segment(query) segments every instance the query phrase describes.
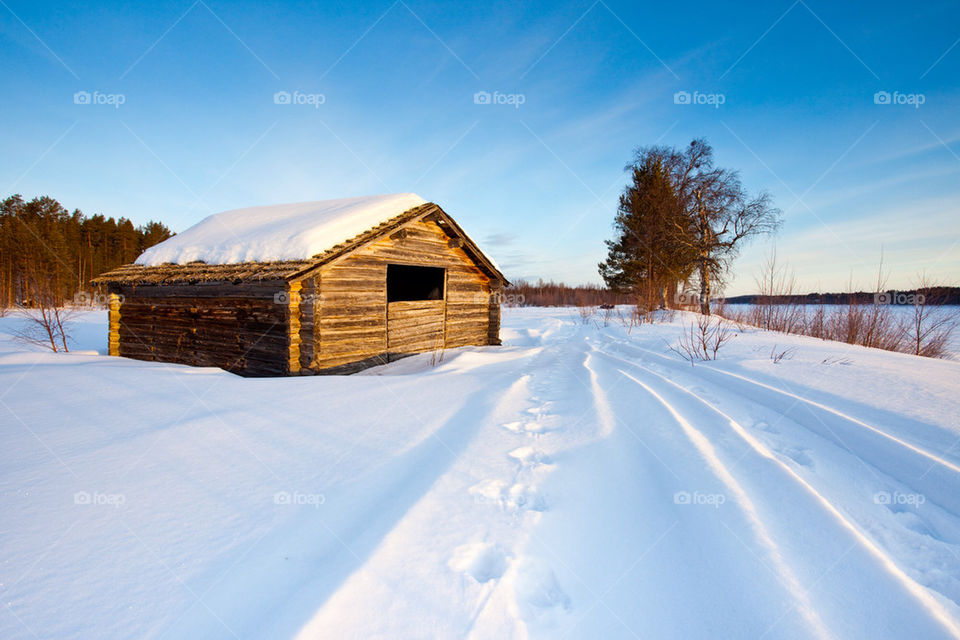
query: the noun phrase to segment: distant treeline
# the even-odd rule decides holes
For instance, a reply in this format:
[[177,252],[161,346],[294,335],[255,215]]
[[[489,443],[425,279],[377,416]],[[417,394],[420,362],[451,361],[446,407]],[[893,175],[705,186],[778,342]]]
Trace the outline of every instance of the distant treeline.
[[803,295],[762,295],[754,294],[729,297],[722,299],[728,304],[776,304],[829,305],[872,304],[876,302],[884,304],[914,304],[918,295],[922,295],[927,304],[942,305],[960,305],[960,287],[938,286],[907,290],[888,290],[878,294],[873,292],[835,293],[810,293]]
[[89,290],[89,281],[101,273],[133,260],[146,249],[170,237],[172,233],[165,225],[152,221],[136,228],[130,220],[122,217],[117,220],[99,215],[87,216],[77,209],[69,213],[57,200],[45,196],[26,201],[19,195],[13,195],[0,202],[0,308],[18,305],[35,306],[41,303],[59,305],[74,299],[76,293]]
[[599,306],[605,304],[631,304],[637,302],[632,295],[616,293],[605,287],[598,285],[578,285],[572,286],[554,282],[539,280],[534,284],[523,280],[517,280],[503,291],[502,302],[509,306]]

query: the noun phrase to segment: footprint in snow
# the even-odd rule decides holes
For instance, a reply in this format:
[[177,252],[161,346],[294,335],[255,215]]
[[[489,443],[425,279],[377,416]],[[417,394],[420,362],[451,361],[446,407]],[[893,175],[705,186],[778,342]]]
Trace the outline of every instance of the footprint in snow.
[[543,512],[547,510],[546,500],[542,495],[531,486],[521,483],[517,483],[509,488],[504,503],[507,509],[517,511],[526,510],[538,512]]
[[541,420],[523,420],[504,423],[500,426],[515,433],[542,434],[555,429],[546,422]]
[[539,405],[524,410],[528,413],[534,415],[537,419],[541,418],[549,412],[550,407],[552,403],[548,402],[545,402]]
[[561,587],[553,571],[542,561],[527,559],[520,564],[515,583],[515,593],[518,605],[531,617],[540,618],[550,616],[554,610],[570,611],[572,605],[569,597]]
[[521,483],[511,484],[505,481],[496,479],[482,481],[469,489],[470,494],[474,496],[475,502],[496,504],[506,511],[510,512],[531,511],[542,512],[547,510],[546,500],[532,486]]
[[540,450],[530,446],[523,446],[509,452],[508,456],[516,460],[524,467],[533,467],[543,465],[547,465],[551,463],[550,458]]
[[487,479],[469,488],[469,493],[474,496],[476,502],[481,503],[500,503],[502,498],[508,487],[508,482],[497,479]]
[[456,548],[453,555],[448,561],[447,566],[453,570],[469,575],[477,582],[482,584],[500,578],[506,570],[509,560],[509,554],[497,544],[478,542],[465,544]]

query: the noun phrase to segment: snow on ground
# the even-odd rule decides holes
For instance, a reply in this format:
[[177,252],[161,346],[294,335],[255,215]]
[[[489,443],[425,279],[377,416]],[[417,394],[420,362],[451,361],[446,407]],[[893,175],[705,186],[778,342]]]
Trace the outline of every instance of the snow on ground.
[[236,209],[211,215],[179,234],[147,250],[136,260],[137,264],[156,266],[166,263],[185,264],[194,261],[202,261],[209,264],[227,264],[251,261],[267,261],[310,258],[362,233],[389,219],[426,202],[417,194],[401,193]]
[[[0,318],[0,583],[0,637],[303,638],[619,638],[927,638],[960,637],[960,364],[751,330],[738,334],[714,362],[692,366],[670,351],[686,318],[632,329],[598,318],[585,326],[571,309],[504,309],[504,347],[454,349],[435,367],[426,354],[350,377],[244,379],[215,370],[104,357],[105,316],[88,313],[74,329],[76,354],[50,354],[16,344],[8,335],[21,319]],[[775,364],[769,354],[790,347],[791,354]]]

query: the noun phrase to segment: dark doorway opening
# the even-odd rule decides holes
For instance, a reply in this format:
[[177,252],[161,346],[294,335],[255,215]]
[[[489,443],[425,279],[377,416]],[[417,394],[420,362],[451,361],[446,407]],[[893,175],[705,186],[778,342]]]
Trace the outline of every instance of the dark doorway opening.
[[444,268],[401,265],[387,265],[387,302],[427,300],[442,300],[444,296],[444,288],[445,272]]

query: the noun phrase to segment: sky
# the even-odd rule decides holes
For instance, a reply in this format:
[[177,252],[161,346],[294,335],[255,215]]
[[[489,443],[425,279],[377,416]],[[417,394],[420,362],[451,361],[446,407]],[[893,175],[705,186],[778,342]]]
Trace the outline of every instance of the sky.
[[5,88],[0,131],[0,195],[52,196],[68,208],[146,223],[153,218],[179,232],[212,213],[240,207],[395,192],[414,192],[442,206],[497,260],[510,280],[544,278],[576,283],[600,282],[597,272],[635,148],[655,144],[682,147],[698,136],[711,142],[718,165],[738,170],[748,191],[769,190],[784,216],[778,235],[753,241],[735,262],[725,290],[728,296],[752,292],[762,263],[773,252],[806,292],[874,288],[881,263],[888,287],[907,289],[921,276],[960,285],[960,4],[954,1],[841,3],[813,0],[730,3],[653,3],[604,0],[469,3],[396,0],[356,3],[193,1],[157,3],[0,0],[0,77]]

